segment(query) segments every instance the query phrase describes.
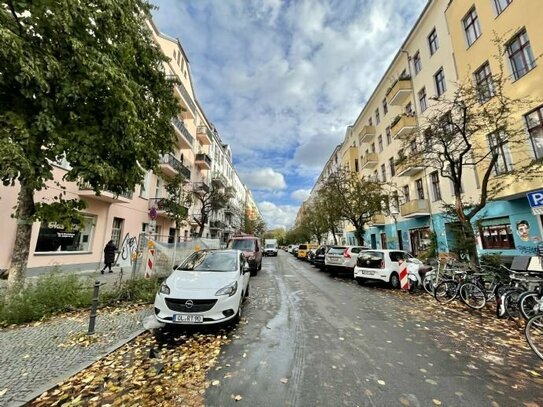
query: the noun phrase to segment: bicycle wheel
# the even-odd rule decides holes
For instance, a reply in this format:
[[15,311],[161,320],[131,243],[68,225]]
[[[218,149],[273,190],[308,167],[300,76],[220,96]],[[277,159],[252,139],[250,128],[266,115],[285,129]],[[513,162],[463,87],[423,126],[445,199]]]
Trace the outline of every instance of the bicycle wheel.
[[450,302],[456,298],[458,294],[458,282],[453,280],[445,280],[438,284],[435,288],[434,292],[434,296],[437,301],[441,303],[446,303]]
[[539,302],[538,301],[539,293],[534,291],[529,291],[531,292],[526,292],[521,294],[518,301],[520,313],[522,317],[528,320],[529,319],[538,313],[538,306]]
[[433,295],[434,293],[435,288],[436,284],[436,276],[434,275],[429,275],[431,276],[426,275],[422,283],[423,287],[428,294]]
[[532,349],[537,355],[539,358],[543,359],[543,314],[538,314],[527,321],[525,329],[525,335],[528,343]]
[[514,319],[520,317],[519,296],[525,291],[521,290],[511,290],[504,295],[503,300],[505,311],[509,317]]
[[486,296],[484,291],[474,283],[467,282],[462,284],[459,289],[459,293],[461,298],[466,305],[473,309],[481,309],[485,306],[486,302]]

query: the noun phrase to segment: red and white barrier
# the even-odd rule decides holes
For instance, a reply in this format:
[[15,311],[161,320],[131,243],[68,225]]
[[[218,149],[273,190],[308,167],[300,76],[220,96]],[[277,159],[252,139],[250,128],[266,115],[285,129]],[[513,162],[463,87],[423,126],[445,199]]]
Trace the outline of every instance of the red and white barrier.
[[148,243],[148,249],[149,247],[145,271],[144,276],[145,279],[150,279],[153,272],[153,270],[155,259],[155,254],[156,250],[154,247],[154,243],[151,239]]
[[407,262],[402,261],[404,260],[399,260],[399,273],[400,283],[401,289],[406,290],[410,289],[409,288],[409,283],[407,266]]

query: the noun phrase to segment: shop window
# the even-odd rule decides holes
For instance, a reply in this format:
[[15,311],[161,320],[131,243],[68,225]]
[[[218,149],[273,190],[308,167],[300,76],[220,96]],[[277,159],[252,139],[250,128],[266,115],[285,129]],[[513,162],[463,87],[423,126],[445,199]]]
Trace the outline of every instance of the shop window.
[[483,249],[515,249],[514,239],[510,223],[508,218],[497,218],[495,219],[483,220],[479,228]]
[[91,216],[84,216],[83,224],[73,225],[73,229],[69,230],[62,225],[52,222],[41,224],[36,244],[35,252],[86,252],[90,251],[91,247],[95,224],[95,217]]

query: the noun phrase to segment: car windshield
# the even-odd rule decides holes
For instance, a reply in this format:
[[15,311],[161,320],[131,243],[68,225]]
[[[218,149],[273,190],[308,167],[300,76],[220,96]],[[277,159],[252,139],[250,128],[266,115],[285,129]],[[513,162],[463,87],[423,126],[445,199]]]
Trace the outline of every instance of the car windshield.
[[266,244],[266,248],[275,248],[275,245],[273,244]]
[[300,250],[307,250],[307,245],[301,245],[297,248]]
[[245,251],[254,251],[255,249],[255,241],[252,239],[234,239],[229,242],[228,247],[228,248],[240,250]]
[[237,256],[235,251],[229,252],[225,251],[221,252],[214,252],[198,251],[189,256],[177,269],[178,270],[198,271],[217,272],[229,272],[237,270],[236,260]]

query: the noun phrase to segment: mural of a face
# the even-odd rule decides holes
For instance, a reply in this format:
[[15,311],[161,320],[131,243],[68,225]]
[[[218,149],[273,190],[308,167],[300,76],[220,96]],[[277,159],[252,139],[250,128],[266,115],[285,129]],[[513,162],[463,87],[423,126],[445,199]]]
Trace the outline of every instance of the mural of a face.
[[517,233],[521,240],[524,241],[528,241],[529,239],[529,232],[530,228],[529,224],[526,220],[522,220],[517,223]]

